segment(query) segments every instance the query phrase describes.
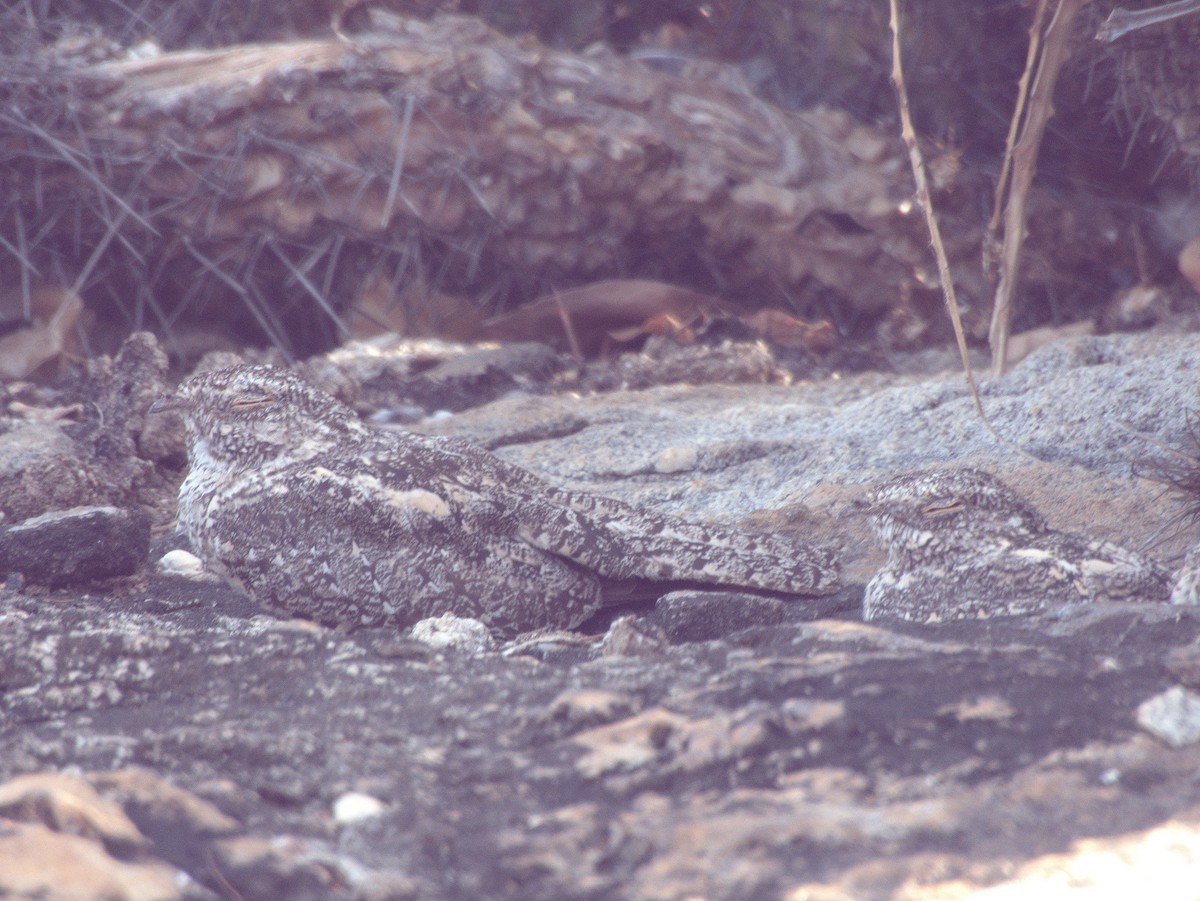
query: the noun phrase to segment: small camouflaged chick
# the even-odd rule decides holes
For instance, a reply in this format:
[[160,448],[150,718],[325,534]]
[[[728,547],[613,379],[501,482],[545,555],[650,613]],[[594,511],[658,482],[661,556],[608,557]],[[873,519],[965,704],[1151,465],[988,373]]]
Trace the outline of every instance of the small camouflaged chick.
[[1168,573],[1154,561],[1113,544],[1050,529],[1039,513],[998,479],[981,469],[941,469],[901,476],[875,486],[856,507],[869,514],[873,531],[889,553],[886,566],[869,581],[864,598],[864,619],[891,618],[926,621],[1033,613],[1066,604],[1106,600],[1167,601],[1171,590]]
[[408,626],[423,618],[450,613],[479,619],[504,635],[546,626],[574,628],[605,603],[606,588],[627,599],[630,583],[665,583],[657,595],[676,584],[730,586],[789,595],[825,595],[838,589],[838,569],[829,551],[792,540],[676,518],[585,493],[559,489],[465,441],[369,428],[351,409],[286,370],[267,366],[239,366],[196,375],[150,409],[179,411],[186,424],[190,469],[179,490],[179,521],[202,561],[269,609],[349,628],[378,625]]

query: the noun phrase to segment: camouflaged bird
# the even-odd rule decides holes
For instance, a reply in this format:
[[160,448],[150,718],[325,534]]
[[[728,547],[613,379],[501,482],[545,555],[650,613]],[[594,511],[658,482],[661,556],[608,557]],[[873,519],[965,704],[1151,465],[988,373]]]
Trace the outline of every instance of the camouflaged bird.
[[1031,613],[1066,604],[1103,600],[1167,601],[1171,591],[1168,573],[1154,561],[1106,541],[1097,541],[1049,528],[1040,514],[1000,480],[982,470],[966,468],[928,471],[901,476],[875,486],[856,507],[870,515],[873,531],[889,553],[886,566],[869,581],[864,598],[864,619],[890,618],[923,621]]
[[448,613],[477,618],[504,635],[544,626],[576,627],[604,603],[609,589],[625,600],[631,584],[653,583],[728,586],[788,595],[826,594],[837,590],[838,568],[830,552],[796,541],[657,514],[606,498],[553,487],[536,476],[462,440],[372,429],[346,406],[286,370],[267,366],[239,366],[196,375],[151,408],[178,411],[186,423],[190,469],[179,490],[179,521],[202,561],[269,609],[348,628],[378,625],[408,626],[423,618]]

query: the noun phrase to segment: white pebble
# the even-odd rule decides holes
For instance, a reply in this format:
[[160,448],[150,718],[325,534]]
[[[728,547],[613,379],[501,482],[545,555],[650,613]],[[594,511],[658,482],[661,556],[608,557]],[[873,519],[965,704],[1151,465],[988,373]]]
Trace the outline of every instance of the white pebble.
[[351,791],[343,794],[334,801],[332,809],[334,821],[340,825],[347,825],[359,822],[379,816],[385,811],[386,805],[377,798],[363,793]]
[[1139,726],[1175,749],[1200,742],[1200,696],[1177,685],[1143,702],[1137,709],[1137,721]]
[[495,647],[495,642],[488,628],[479,620],[447,614],[441,616],[427,618],[419,621],[411,629],[411,638],[438,650],[451,649],[476,653],[491,650]]
[[167,553],[160,558],[157,564],[158,571],[165,575],[173,575],[195,580],[210,580],[215,577],[204,569],[203,564],[197,556],[185,550],[177,549]]

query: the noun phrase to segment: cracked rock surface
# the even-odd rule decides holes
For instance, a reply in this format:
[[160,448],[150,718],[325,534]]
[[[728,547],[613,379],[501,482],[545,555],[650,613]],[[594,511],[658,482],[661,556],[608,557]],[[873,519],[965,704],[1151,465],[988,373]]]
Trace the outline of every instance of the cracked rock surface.
[[[1053,526],[1119,542],[1174,566],[1196,539],[1160,486],[1130,477],[1133,460],[1154,453],[1131,429],[1170,447],[1187,447],[1186,409],[1200,391],[1200,337],[1190,333],[1075,339],[1039,350],[1007,376],[982,383],[984,405],[1000,432],[1041,460],[1020,456],[987,434],[948,355],[944,373],[867,374],[793,384],[677,385],[582,396],[513,394],[416,427],[471,437],[554,481],[677,513],[752,522],[832,544],[843,558],[847,590],[814,604],[722,596],[676,596],[592,622],[581,632],[437,646],[379,629],[346,634],[267,616],[226,586],[158,572],[151,564],[174,544],[162,537],[138,574],[57,587],[10,579],[0,595],[0,895],[54,898],[461,898],[802,899],[1023,897],[1064,884],[1169,898],[1192,888],[1200,851],[1200,726],[1200,607],[1117,603],[1059,608],[1038,616],[922,625],[860,622],[862,587],[883,560],[862,519],[845,509],[875,479],[923,466],[964,464],[990,469],[1040,509]],[[21,511],[20,519],[90,503],[146,509],[162,527],[173,459],[170,439],[148,435],[132,405],[127,418],[106,418],[103,451],[127,455],[106,487]],[[63,426],[81,460],[94,459],[99,422]]]

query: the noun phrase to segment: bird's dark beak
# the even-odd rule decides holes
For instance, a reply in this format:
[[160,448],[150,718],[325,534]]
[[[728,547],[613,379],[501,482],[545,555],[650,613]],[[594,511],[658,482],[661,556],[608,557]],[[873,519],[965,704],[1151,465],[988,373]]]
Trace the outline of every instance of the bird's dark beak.
[[164,394],[154,401],[147,410],[147,413],[158,413],[183,410],[185,406],[184,402],[173,394]]

